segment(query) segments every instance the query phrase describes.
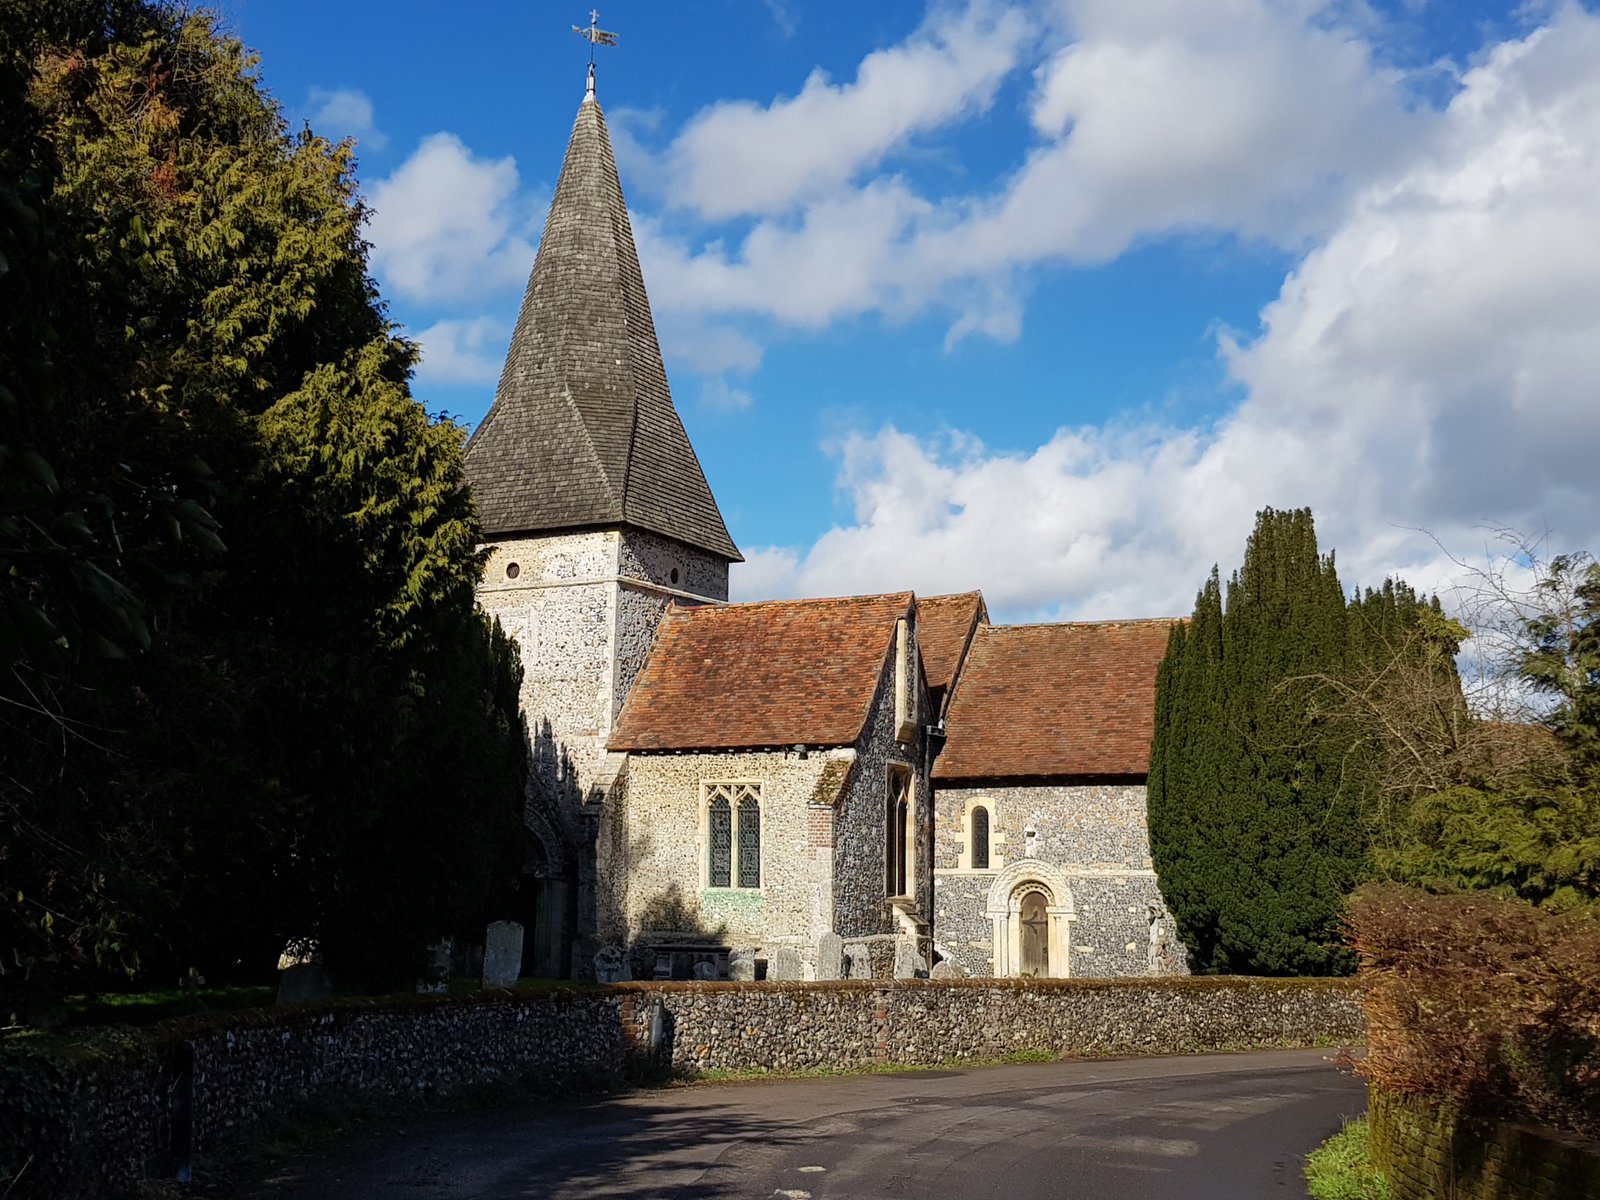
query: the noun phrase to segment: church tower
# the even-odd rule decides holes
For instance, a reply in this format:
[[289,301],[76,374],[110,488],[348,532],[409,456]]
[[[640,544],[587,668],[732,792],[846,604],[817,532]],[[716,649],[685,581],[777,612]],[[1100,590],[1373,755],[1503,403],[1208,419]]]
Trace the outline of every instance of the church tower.
[[571,965],[584,975],[585,949],[595,921],[595,841],[612,772],[605,745],[667,604],[674,598],[691,603],[726,601],[729,563],[741,561],[672,401],[592,69],[492,406],[466,445],[466,467],[490,551],[478,600],[522,646],[522,705],[531,745],[526,821],[531,833],[525,905],[524,974],[566,975]]

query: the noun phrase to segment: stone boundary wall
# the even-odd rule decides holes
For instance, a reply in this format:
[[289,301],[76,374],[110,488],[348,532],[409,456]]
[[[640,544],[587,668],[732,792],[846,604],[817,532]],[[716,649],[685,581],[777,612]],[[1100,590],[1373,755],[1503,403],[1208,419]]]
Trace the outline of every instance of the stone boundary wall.
[[1360,1042],[1364,1033],[1356,986],[1349,980],[1174,978],[1138,980],[847,981],[816,983],[636,983],[584,988],[349,1000],[174,1020],[146,1031],[118,1034],[109,1046],[5,1049],[0,1066],[0,1129],[20,1144],[0,1147],[0,1179],[33,1160],[15,1194],[60,1197],[115,1195],[143,1179],[179,1176],[262,1121],[313,1100],[349,1097],[419,1101],[491,1087],[599,1091],[633,1077],[702,1071],[795,1071],[986,1060],[1020,1052],[1055,1054],[1141,1054]]
[[1600,1145],[1581,1142],[1554,1132],[1513,1124],[1460,1118],[1449,1103],[1390,1094],[1370,1086],[1368,1118],[1373,1162],[1389,1179],[1395,1200],[1600,1200]]

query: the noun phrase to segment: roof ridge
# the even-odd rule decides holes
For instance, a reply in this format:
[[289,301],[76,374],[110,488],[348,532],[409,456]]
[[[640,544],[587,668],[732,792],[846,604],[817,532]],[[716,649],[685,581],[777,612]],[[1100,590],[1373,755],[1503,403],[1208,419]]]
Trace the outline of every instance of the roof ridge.
[[772,598],[762,600],[730,602],[713,605],[674,603],[673,608],[685,612],[725,612],[745,610],[762,607],[805,605],[846,604],[884,600],[915,599],[915,594],[909,590],[900,592],[872,593],[851,596]]
[[1022,622],[1018,623],[991,623],[982,627],[991,634],[1003,631],[1021,631],[1035,629],[1084,629],[1130,625],[1169,624],[1180,622],[1187,618],[1175,616],[1137,618],[1117,618],[1093,621]]

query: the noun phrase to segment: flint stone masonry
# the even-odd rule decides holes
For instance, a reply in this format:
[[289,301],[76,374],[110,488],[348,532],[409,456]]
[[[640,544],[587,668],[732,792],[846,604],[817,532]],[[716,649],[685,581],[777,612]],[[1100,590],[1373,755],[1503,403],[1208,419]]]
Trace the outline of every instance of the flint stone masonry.
[[[1186,974],[1185,956],[1151,868],[1146,817],[1146,788],[1142,783],[1060,784],[1023,786],[940,786],[937,792],[934,923],[940,945],[957,967],[971,976],[988,976],[995,972],[994,923],[990,914],[995,884],[1004,877],[1014,892],[1024,876],[1034,878],[1027,863],[1046,864],[1064,877],[1070,893],[1070,936],[1059,939],[1070,950],[1065,972],[1074,978]],[[989,810],[993,869],[975,870],[965,865],[970,857],[968,811],[979,802]],[[1068,898],[1054,897],[1057,907],[1069,907]],[[1051,963],[1052,974],[1063,975],[1061,964]]]
[[191,1101],[196,1168],[263,1118],[321,1097],[422,1099],[490,1085],[590,1090],[608,1087],[651,1059],[651,1023],[667,1033],[655,1065],[679,1071],[778,1071],[990,1060],[1023,1051],[1059,1054],[1151,1054],[1259,1046],[1354,1044],[1364,1036],[1357,990],[1350,981],[1213,978],[1149,980],[844,981],[829,983],[630,983],[601,988],[347,1001],[174,1021],[129,1037],[113,1055],[80,1057],[52,1072],[22,1071],[0,1091],[0,1126],[33,1128],[39,1112],[61,1114],[30,1140],[37,1145],[36,1187],[54,1197],[98,1196],[170,1171],[173,1124],[180,1102]]

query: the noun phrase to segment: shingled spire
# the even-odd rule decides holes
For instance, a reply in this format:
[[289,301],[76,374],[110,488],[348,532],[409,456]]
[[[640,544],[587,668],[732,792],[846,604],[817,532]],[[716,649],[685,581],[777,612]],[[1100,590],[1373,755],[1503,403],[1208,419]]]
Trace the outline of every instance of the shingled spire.
[[583,527],[632,525],[741,562],[672,401],[606,126],[591,81],[574,124],[555,195],[492,406],[466,446],[466,467],[487,538]]

